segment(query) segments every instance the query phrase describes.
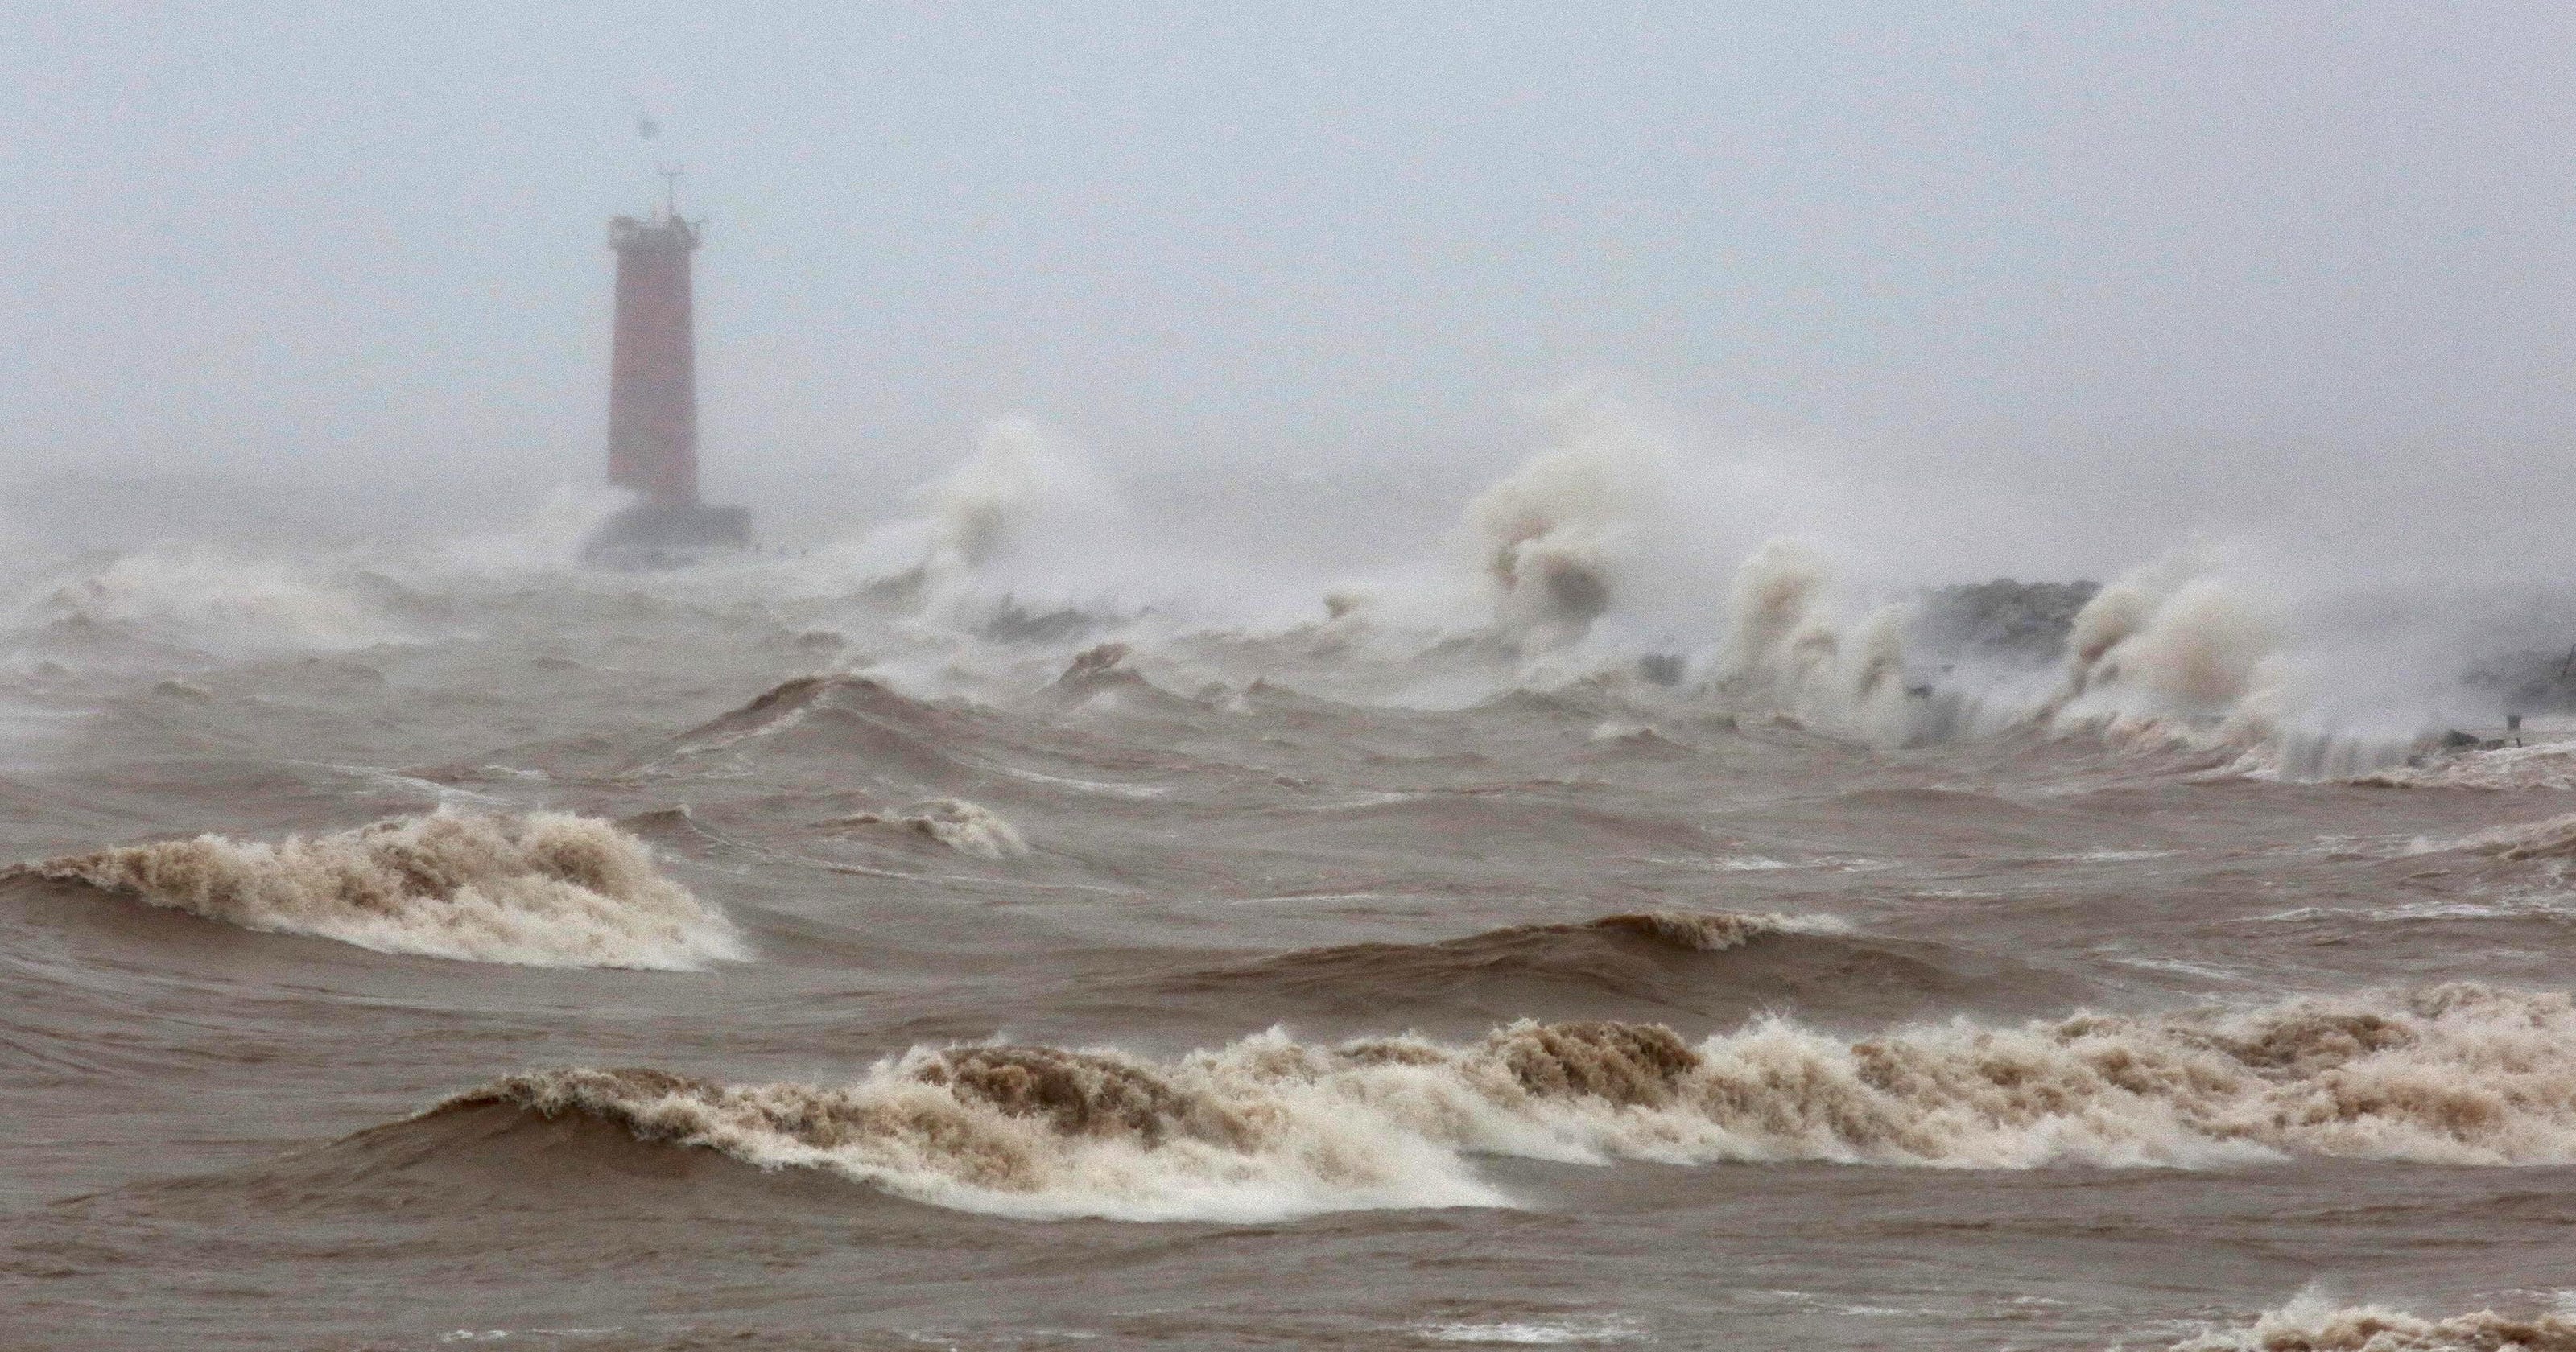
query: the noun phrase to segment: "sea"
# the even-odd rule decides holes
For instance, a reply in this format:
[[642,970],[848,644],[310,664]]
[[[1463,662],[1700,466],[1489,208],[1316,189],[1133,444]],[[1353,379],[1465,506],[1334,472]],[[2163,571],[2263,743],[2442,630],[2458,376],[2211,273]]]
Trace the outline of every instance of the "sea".
[[2576,722],[2550,689],[2464,679],[2479,653],[2446,650],[2409,686],[2350,624],[2327,644],[2307,615],[2386,616],[2388,599],[2281,596],[2223,549],[2185,548],[2080,586],[1852,578],[1827,539],[1697,540],[1653,503],[1654,477],[1595,447],[1548,452],[1449,508],[1408,561],[1339,580],[1208,559],[1011,429],[871,529],[640,570],[584,564],[579,543],[606,506],[577,497],[495,536],[19,544],[0,618],[0,1346],[54,1349],[1736,1348],[2576,1350]]

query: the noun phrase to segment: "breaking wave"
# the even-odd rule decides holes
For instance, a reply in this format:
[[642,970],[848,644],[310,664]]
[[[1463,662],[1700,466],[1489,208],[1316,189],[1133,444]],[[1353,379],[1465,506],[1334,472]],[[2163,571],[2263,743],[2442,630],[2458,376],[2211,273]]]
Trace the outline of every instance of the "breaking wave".
[[1466,508],[1465,523],[1493,597],[1497,620],[1508,630],[1558,638],[1574,638],[1611,607],[1642,508],[1655,497],[1653,461],[1627,447],[1592,443],[1543,452],[1483,492]]
[[2576,859],[2576,814],[2564,814],[2545,820],[2496,828],[2470,835],[2440,849],[2470,850],[2495,855],[2510,861]]
[[350,831],[266,843],[210,835],[122,847],[13,866],[0,876],[76,882],[252,930],[328,938],[381,952],[523,965],[688,969],[747,955],[726,918],[657,870],[647,845],[607,822],[557,812],[505,816],[442,809],[430,815],[380,822]]
[[1756,914],[1727,912],[1653,912],[1613,915],[1576,926],[1533,927],[1553,931],[1584,929],[1633,935],[1678,948],[1700,952],[1720,952],[1736,948],[1766,936],[1792,934],[1848,934],[1852,926],[1836,917],[1817,915]]
[[88,571],[61,577],[19,617],[23,624],[96,626],[224,657],[249,657],[278,652],[344,651],[415,639],[412,628],[395,615],[409,599],[399,586],[381,574],[289,557],[260,557],[209,546],[172,544],[120,555]]
[[2212,718],[2230,717],[2253,691],[2279,641],[2279,621],[2218,575],[2199,553],[2182,553],[2130,572],[2102,588],[2076,614],[2068,641],[2067,664],[2072,716],[2131,720],[2179,715]]
[[842,820],[849,825],[889,825],[913,831],[961,853],[995,860],[1028,854],[1029,848],[1023,836],[1008,820],[980,805],[956,799],[932,799],[888,813],[858,813]]
[[2557,742],[2420,757],[2408,764],[2377,769],[2351,778],[2351,782],[2371,787],[2494,790],[2539,789],[2576,790],[2576,744]]
[[1917,718],[1908,695],[1906,637],[1910,616],[1903,606],[1883,606],[1849,620],[1834,597],[1830,567],[1816,550],[1789,539],[1769,540],[1739,567],[1728,598],[1729,638],[1719,687],[1739,704],[1790,712],[1827,728],[1881,742],[1909,741]]
[[1026,417],[1003,417],[985,425],[975,453],[909,495],[916,512],[836,551],[864,582],[865,594],[903,603],[965,631],[994,624],[1025,626],[1027,604],[1048,611],[1087,598],[1065,591],[1068,586],[1094,587],[1138,580],[1122,574],[1118,551],[1106,543],[1127,539],[1126,511],[1109,483],[1087,459],[1058,444]]
[[1463,1045],[1405,1036],[1305,1045],[1276,1030],[1165,1062],[1118,1051],[996,1045],[917,1049],[875,1064],[854,1083],[729,1085],[652,1070],[543,1069],[510,1076],[446,1101],[432,1113],[493,1104],[611,1121],[643,1139],[714,1149],[754,1165],[821,1168],[933,1204],[1022,1216],[1242,1220],[1354,1208],[1510,1205],[1471,1165],[1478,1153],[1575,1163],[1805,1160],[1904,1166],[2023,1169],[2052,1163],[2192,1167],[2312,1155],[2476,1166],[2576,1162],[2576,1006],[2566,997],[2453,984],[2380,1000],[2301,998],[2259,1008],[2126,1016],[2087,1013],[2012,1027],[1910,1026],[1849,1043],[1774,1017],[1692,1044],[1661,1024],[1520,1022]]
[[2376,1305],[2338,1305],[2315,1296],[2303,1296],[2276,1310],[2266,1311],[2249,1325],[2206,1333],[2174,1344],[2172,1352],[2510,1352],[2576,1352],[2576,1321],[2546,1313],[2522,1317],[2501,1316],[2491,1309],[2435,1320]]

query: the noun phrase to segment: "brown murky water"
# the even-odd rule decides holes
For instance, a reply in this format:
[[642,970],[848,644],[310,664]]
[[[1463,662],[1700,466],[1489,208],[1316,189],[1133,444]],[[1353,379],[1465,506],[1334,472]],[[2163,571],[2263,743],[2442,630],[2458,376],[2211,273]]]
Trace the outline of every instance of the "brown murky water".
[[[2473,754],[2401,786],[2246,778],[2240,751],[2020,726],[1946,741],[1857,737],[1622,662],[1533,683],[1525,653],[1491,636],[1411,641],[1351,617],[1247,629],[1020,614],[970,625],[911,594],[760,561],[654,576],[161,556],[85,561],[31,593],[11,658],[5,856],[41,864],[0,882],[0,1342],[25,1347],[959,1347],[1549,1344],[1953,1348],[2211,1345],[2576,1346],[2559,1306],[2576,1286],[2576,1009],[2569,1005],[2568,748]],[[2371,1323],[2370,1303],[2449,1323]]]

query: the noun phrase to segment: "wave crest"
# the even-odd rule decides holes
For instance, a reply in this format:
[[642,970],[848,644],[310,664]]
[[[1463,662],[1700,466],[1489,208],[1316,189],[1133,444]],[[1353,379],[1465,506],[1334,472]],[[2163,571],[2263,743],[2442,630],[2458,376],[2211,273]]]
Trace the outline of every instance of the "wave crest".
[[2446,848],[2472,850],[2515,861],[2563,859],[2576,858],[2576,812],[2539,821],[2496,828],[2469,836]]
[[13,866],[3,875],[73,881],[248,929],[328,938],[381,952],[526,965],[687,969],[746,956],[728,921],[656,868],[648,846],[608,822],[561,813],[489,814],[442,809],[430,815],[383,821],[349,831],[270,843],[212,835],[134,845]]
[[2576,746],[2562,741],[2525,746],[2418,757],[2422,762],[2382,768],[2356,776],[2350,782],[2363,786],[2397,788],[2445,788],[2500,791],[2524,789],[2576,790]]
[[1470,1166],[1477,1153],[1576,1162],[1816,1161],[1970,1168],[2026,1168],[2054,1162],[2185,1168],[2303,1154],[2488,1166],[2576,1162],[2576,1007],[2568,997],[2454,984],[2380,1001],[2300,999],[2248,1011],[2197,1010],[2150,1016],[2087,1014],[2011,1027],[1910,1026],[1851,1043],[1772,1017],[1692,1045],[1663,1025],[1606,1021],[1511,1025],[1464,1045],[1406,1036],[1306,1045],[1277,1030],[1166,1062],[1117,1051],[1001,1046],[921,1048],[876,1064],[852,1085],[721,1085],[653,1071],[545,1070],[508,1077],[441,1105],[509,1104],[550,1116],[575,1111],[622,1123],[644,1138],[712,1148],[757,1165],[820,1167],[931,1203],[1018,1215],[1240,1220],[1347,1208],[1507,1204]]
[[1606,916],[1585,924],[1579,928],[1615,931],[1652,939],[1676,947],[1703,952],[1720,952],[1740,947],[1762,937],[1791,934],[1837,934],[1849,932],[1849,924],[1831,916],[1766,913],[1660,911]]
[[2502,1352],[2576,1352],[2576,1322],[2550,1313],[2512,1318],[2488,1309],[2434,1321],[2377,1305],[2338,1306],[2314,1297],[2302,1297],[2277,1310],[2263,1312],[2252,1325],[2202,1334],[2174,1345],[2174,1352]]
[[1141,979],[1134,993],[1160,1009],[1213,1000],[1235,1020],[1327,1021],[1336,1028],[1383,1027],[1393,1020],[1454,1033],[1483,1028],[1520,1014],[1553,1019],[1649,1016],[1729,1021],[1773,1011],[1865,1024],[1965,1009],[2002,1013],[2066,1007],[2090,993],[2090,985],[2062,974],[1942,945],[1862,934],[1836,916],[1666,911],[1609,915],[1585,921],[1523,924],[1421,943],[1372,942],[1296,950]]
[[891,813],[861,812],[840,820],[846,825],[889,825],[907,829],[960,853],[995,860],[1025,855],[1030,850],[1024,837],[1011,822],[987,808],[965,800],[941,798],[918,802]]

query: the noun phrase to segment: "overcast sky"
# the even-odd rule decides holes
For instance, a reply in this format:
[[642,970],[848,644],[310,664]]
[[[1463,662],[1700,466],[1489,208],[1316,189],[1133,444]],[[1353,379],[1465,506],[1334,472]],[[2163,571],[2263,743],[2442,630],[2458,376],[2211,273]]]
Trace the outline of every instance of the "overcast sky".
[[2576,252],[2576,9],[2565,5],[1531,4],[0,6],[9,256],[0,274],[0,453],[25,476],[184,471],[454,488],[462,502],[596,478],[604,422],[609,216],[650,205],[656,160],[684,160],[683,210],[710,220],[698,275],[709,488],[782,511],[876,513],[872,497],[965,452],[985,418],[1019,412],[1116,465],[1270,476],[1286,467],[1479,478],[1544,443],[1536,406],[1574,381],[1620,390],[1702,455],[1753,442],[1814,460],[1905,531],[1973,538],[1960,557],[2099,571],[2192,527],[2257,525],[2438,556],[2446,539],[2572,563]]

